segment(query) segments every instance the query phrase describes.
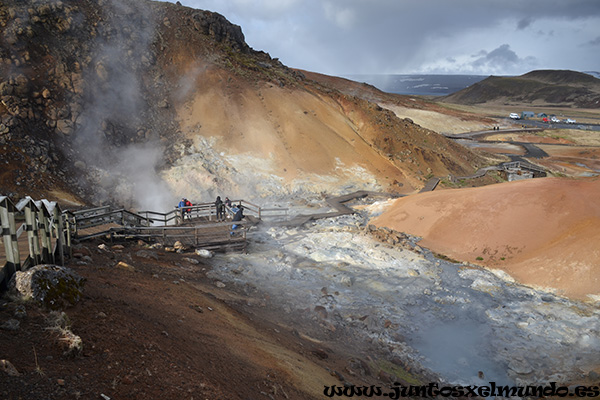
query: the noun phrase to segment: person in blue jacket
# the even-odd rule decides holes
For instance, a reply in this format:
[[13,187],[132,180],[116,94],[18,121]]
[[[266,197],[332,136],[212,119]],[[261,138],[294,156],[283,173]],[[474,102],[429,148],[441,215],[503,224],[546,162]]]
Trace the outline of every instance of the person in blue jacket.
[[189,202],[186,198],[182,198],[180,202],[178,204],[178,209],[180,210],[182,219],[185,219],[186,214],[190,213],[191,209],[186,209],[186,206],[191,206],[191,202]]
[[245,217],[243,214],[243,206],[240,205],[237,209],[234,216],[232,220],[233,223],[232,228],[230,235],[234,235],[234,231],[242,224],[236,224],[236,222],[240,222]]

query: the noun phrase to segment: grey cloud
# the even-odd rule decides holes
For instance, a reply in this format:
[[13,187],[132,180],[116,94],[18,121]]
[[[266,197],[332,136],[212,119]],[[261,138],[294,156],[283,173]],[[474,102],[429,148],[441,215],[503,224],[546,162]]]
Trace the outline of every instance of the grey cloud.
[[514,71],[519,69],[524,66],[532,66],[536,64],[536,59],[532,57],[521,58],[512,50],[508,44],[504,44],[489,52],[484,52],[485,54],[474,61],[469,65],[473,70],[504,71]]
[[518,21],[517,28],[517,29],[521,30],[525,29],[531,25],[533,21],[533,18],[530,16],[527,17],[522,19]]
[[[249,45],[258,50],[265,50],[289,66],[333,74],[418,72],[426,64],[430,65],[449,57],[459,60],[469,53],[448,53],[448,46],[437,49],[436,45],[457,43],[457,48],[498,48],[498,39],[508,36],[507,26],[513,26],[515,34],[525,41],[524,35],[536,36],[539,31],[551,32],[554,22],[573,21],[573,33],[580,25],[580,21],[600,20],[600,2],[596,0],[533,0],[526,2],[519,0],[452,0],[432,0],[417,2],[406,0],[313,0],[289,1],[275,11],[264,5],[265,0],[255,2],[250,13],[246,1],[179,0],[188,5],[208,8],[220,12],[242,28]],[[548,36],[549,40],[558,41],[562,39],[557,31],[556,37]],[[532,54],[545,57],[540,50],[531,49]],[[506,37],[504,41],[517,48],[517,43],[512,43]],[[582,37],[578,42],[582,43],[592,39]]]
[[480,50],[480,51],[470,56],[473,58],[486,57],[488,54],[489,53],[485,50]]
[[587,45],[592,46],[600,46],[600,36],[599,36],[594,39],[588,42]]
[[514,63],[518,62],[519,58],[515,52],[511,50],[509,44],[504,44],[499,47],[484,55],[485,56],[478,59],[475,63],[482,62],[493,62],[510,63]]

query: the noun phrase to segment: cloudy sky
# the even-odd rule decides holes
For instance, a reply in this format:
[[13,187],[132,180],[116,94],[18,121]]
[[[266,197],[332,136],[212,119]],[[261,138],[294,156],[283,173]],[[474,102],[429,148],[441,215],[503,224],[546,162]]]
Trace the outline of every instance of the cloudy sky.
[[333,75],[366,74],[417,73],[518,75],[537,69],[568,69],[580,71],[600,71],[600,0],[285,0],[179,0],[182,4],[194,8],[218,12],[234,23],[241,26],[247,42],[253,49],[265,51],[288,66]]

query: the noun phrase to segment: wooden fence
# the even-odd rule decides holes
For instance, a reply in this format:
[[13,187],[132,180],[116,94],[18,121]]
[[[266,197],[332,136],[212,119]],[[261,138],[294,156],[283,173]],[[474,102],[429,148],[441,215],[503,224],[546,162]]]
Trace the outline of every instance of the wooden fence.
[[[64,265],[65,257],[70,255],[71,247],[70,223],[63,215],[57,203],[44,200],[36,201],[28,197],[21,200],[15,205],[7,196],[0,196],[0,218],[2,229],[2,238],[5,261],[4,265],[0,265],[0,290],[4,292],[9,281],[16,272],[25,270],[35,265],[46,263]],[[23,258],[25,252],[29,254]]]

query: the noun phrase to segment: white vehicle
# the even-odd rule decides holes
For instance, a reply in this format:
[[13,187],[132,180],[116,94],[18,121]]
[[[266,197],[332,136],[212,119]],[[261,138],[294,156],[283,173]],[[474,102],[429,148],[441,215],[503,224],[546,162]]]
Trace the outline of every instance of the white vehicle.
[[516,113],[510,113],[509,118],[513,119],[514,120],[518,120],[520,119],[520,115]]
[[553,116],[550,121],[553,123],[560,123],[560,119],[555,116]]
[[568,118],[564,121],[568,124],[575,124],[576,122],[576,120]]

